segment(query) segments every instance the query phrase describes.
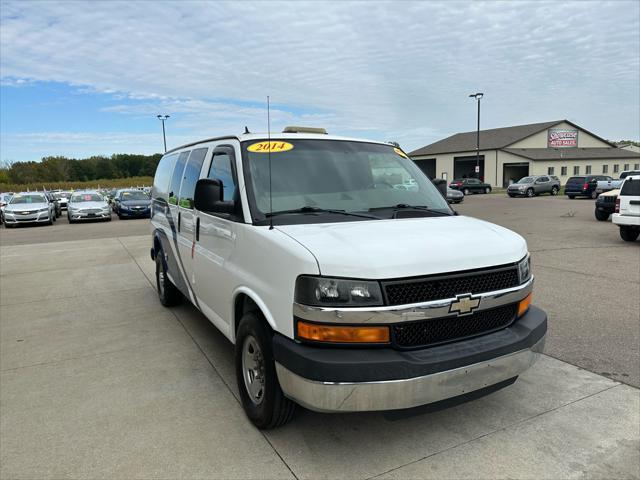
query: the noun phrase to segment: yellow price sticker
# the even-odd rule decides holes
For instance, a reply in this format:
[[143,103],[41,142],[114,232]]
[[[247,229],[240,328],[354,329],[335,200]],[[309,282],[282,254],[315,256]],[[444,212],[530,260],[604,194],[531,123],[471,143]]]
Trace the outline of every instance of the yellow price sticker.
[[246,148],[249,152],[260,153],[277,153],[291,150],[294,148],[293,144],[287,142],[279,141],[262,141],[250,145]]
[[396,147],[394,147],[394,149],[395,153],[403,157],[408,159],[409,157],[400,149]]

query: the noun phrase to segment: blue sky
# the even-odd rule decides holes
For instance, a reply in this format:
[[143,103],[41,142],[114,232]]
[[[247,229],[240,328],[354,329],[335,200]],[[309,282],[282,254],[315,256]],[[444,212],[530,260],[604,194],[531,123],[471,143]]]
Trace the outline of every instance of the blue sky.
[[84,157],[96,154],[161,152],[161,128],[155,114],[171,114],[167,127],[169,147],[206,137],[243,131],[245,124],[253,131],[266,131],[265,96],[272,97],[272,124],[274,131],[291,124],[326,127],[331,133],[397,141],[408,151],[455,133],[475,129],[475,105],[467,94],[483,90],[482,127],[489,128],[566,118],[608,139],[639,139],[640,135],[640,2],[322,2],[300,3],[252,2],[2,2],[0,19],[0,161],[38,160],[45,155]]

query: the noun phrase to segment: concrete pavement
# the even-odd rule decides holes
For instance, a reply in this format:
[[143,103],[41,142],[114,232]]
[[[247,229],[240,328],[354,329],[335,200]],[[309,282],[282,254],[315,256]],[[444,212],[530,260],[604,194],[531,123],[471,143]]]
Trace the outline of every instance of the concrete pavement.
[[[391,421],[380,413],[327,415],[300,409],[292,423],[278,430],[260,433],[245,418],[237,398],[231,344],[193,307],[187,304],[166,310],[157,301],[153,285],[153,264],[148,257],[148,235],[101,239],[0,247],[0,478],[394,478],[640,478],[640,390],[546,355],[512,386],[487,397],[443,411]],[[561,293],[556,301],[540,284],[556,281],[553,268],[560,268],[560,275],[577,275],[558,258],[547,256],[548,267],[536,264],[538,303],[572,302],[573,297]],[[559,307],[551,325],[570,321]],[[482,202],[481,197],[468,199],[467,210]],[[550,329],[549,343],[557,342],[558,330]]]

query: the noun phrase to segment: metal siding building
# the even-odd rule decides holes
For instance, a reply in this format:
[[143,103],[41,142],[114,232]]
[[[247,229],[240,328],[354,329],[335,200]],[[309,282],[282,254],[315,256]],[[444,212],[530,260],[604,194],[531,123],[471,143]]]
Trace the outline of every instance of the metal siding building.
[[[556,175],[563,185],[569,177],[576,175],[599,174],[609,175],[615,178],[624,170],[640,169],[640,153],[621,148],[566,120],[555,121],[501,128],[480,131],[480,178],[496,187],[505,187],[526,175]],[[432,178],[444,178],[449,181],[455,178],[475,177],[476,153],[476,130],[454,135],[409,153],[409,155],[423,171]]]

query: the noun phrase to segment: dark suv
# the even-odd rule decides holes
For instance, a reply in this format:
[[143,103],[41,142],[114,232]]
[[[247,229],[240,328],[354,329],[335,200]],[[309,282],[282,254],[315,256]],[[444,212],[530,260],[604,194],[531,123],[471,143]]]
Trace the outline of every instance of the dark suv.
[[568,178],[565,188],[565,193],[571,200],[578,196],[588,197],[596,200],[598,194],[596,191],[598,181],[610,181],[611,177],[603,175],[587,175],[585,176],[576,176]]
[[450,183],[450,188],[461,191],[466,195],[473,193],[484,193],[488,194],[491,193],[491,185],[483,182],[478,179],[474,178],[465,178],[461,179],[455,179]]

